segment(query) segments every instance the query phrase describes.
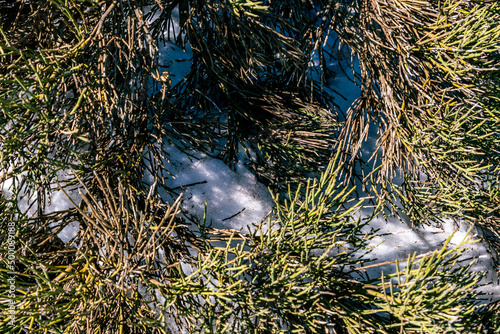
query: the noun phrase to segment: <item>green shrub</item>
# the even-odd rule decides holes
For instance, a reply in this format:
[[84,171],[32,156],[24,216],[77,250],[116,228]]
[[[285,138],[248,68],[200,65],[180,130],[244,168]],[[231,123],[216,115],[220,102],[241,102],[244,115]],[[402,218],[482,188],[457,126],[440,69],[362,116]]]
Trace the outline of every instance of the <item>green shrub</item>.
[[[368,222],[356,218],[356,210],[363,206],[353,188],[360,179],[380,212],[407,213],[414,222],[431,222],[446,217],[469,220],[497,236],[499,223],[499,143],[498,64],[499,6],[496,2],[467,0],[427,1],[217,1],[156,1],[33,0],[0,2],[0,184],[12,181],[11,195],[0,196],[0,308],[6,316],[15,301],[14,316],[0,319],[0,332],[31,333],[162,333],[179,330],[193,332],[471,333],[499,331],[497,303],[479,307],[476,288],[482,275],[458,264],[463,245],[443,248],[425,256],[409,256],[405,268],[371,281],[355,279],[370,260],[367,245],[372,236],[361,231]],[[272,187],[276,194],[273,216],[247,233],[209,229],[201,222],[189,222],[179,216],[179,200],[168,204],[158,193],[168,191],[164,179],[169,176],[168,154],[157,146],[167,140],[185,149],[220,152],[219,157],[234,166],[239,147],[256,151],[256,157],[248,156],[258,177]],[[336,96],[324,88],[327,75],[326,59],[347,54],[337,48],[348,48],[359,60],[360,97],[343,118],[335,103]],[[173,88],[166,75],[158,72],[158,44],[172,23],[177,5],[182,32],[170,37],[182,46],[188,41],[194,52],[191,74]],[[376,169],[364,172],[360,149],[371,125],[380,130]],[[83,202],[68,210],[46,213],[46,207],[54,190],[68,191],[79,188]],[[56,235],[71,222],[79,222],[78,234],[66,245]],[[312,77],[311,56],[317,51],[320,61],[320,80]],[[340,35],[334,46],[325,44],[330,30]],[[10,260],[9,245],[16,246],[15,266]],[[145,175],[153,175],[153,187],[144,182]],[[396,171],[402,175],[402,183],[396,182]],[[489,243],[498,249],[495,237]],[[15,293],[10,287],[15,275]]]

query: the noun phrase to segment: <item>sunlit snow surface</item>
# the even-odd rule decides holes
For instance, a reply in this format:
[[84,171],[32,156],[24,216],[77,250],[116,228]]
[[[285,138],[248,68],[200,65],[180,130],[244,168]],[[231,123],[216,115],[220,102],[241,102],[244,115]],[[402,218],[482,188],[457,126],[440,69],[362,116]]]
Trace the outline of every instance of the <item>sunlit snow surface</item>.
[[[272,198],[267,188],[256,181],[255,176],[241,163],[237,164],[236,172],[230,169],[225,163],[220,160],[209,157],[203,154],[193,152],[195,156],[188,156],[173,146],[169,146],[165,150],[170,155],[168,169],[173,176],[167,182],[166,186],[183,195],[182,209],[202,221],[206,209],[206,225],[215,228],[229,228],[247,231],[247,226],[260,222],[272,208]],[[161,195],[167,199],[173,197],[165,193]],[[146,181],[153,183],[151,178]]]

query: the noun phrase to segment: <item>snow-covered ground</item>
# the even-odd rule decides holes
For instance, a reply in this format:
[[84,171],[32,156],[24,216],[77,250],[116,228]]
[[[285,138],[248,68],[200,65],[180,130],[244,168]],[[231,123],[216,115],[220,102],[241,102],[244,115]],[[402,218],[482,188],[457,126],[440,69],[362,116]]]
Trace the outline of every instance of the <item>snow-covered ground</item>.
[[[243,229],[259,222],[266,216],[273,206],[273,201],[266,187],[258,182],[253,174],[240,161],[236,173],[221,161],[200,153],[192,152],[193,156],[189,157],[174,147],[170,145],[167,150],[170,155],[169,169],[175,177],[169,180],[167,186],[183,194],[182,209],[203,220],[206,204],[207,222],[216,228]],[[388,264],[372,268],[367,272],[370,277],[378,277],[382,269],[386,274],[394,269],[393,260],[404,259],[415,252],[422,254],[441,248],[446,238],[455,232],[451,244],[458,244],[466,237],[466,231],[471,227],[466,223],[462,223],[457,227],[450,221],[446,222],[441,229],[433,227],[411,228],[411,222],[402,222],[396,219],[386,220],[378,216],[369,223],[369,227],[378,230],[378,236],[372,240],[373,249],[371,257]],[[191,53],[190,48],[183,49],[168,41],[165,45],[160,44],[160,65],[170,72],[173,87],[189,73]],[[497,275],[490,257],[484,243],[480,242],[469,246],[466,256],[478,260],[473,270],[484,270],[488,272],[485,282],[491,282],[489,286],[481,289],[495,299],[500,298],[500,288]],[[346,98],[336,98],[336,102],[344,112],[359,95],[359,88],[340,71],[336,71],[337,75],[330,79],[330,86]],[[48,211],[56,211],[66,209],[73,206],[61,191],[54,191]],[[64,242],[68,242],[76,233],[78,225],[73,223],[58,235]],[[363,148],[367,153],[372,152],[375,146],[376,134],[373,132]],[[372,213],[368,207],[360,211],[361,217],[368,217]],[[9,195],[9,184],[0,185],[0,190]],[[72,196],[75,202],[79,203],[78,196],[73,192]],[[479,233],[473,228],[470,235],[475,235]],[[332,62],[328,65],[335,69],[336,64]],[[24,200],[22,204],[26,208],[28,203]]]
[[[237,172],[232,170],[223,162],[200,153],[195,153],[195,157],[189,157],[173,146],[169,146],[166,150],[171,157],[170,172],[173,176],[166,184],[169,188],[183,193],[182,209],[201,220],[205,212],[205,201],[206,203],[207,224],[214,228],[223,228],[242,229],[246,231],[246,226],[260,222],[272,208],[273,201],[267,188],[256,181],[255,176],[240,162],[236,167]],[[165,194],[162,196],[167,199],[169,195]]]

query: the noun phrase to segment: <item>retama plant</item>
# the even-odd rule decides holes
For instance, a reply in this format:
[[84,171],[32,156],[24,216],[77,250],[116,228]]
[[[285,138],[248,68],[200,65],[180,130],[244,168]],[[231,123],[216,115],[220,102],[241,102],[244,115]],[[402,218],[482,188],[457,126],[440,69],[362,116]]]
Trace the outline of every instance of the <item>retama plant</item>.
[[[4,190],[0,197],[0,333],[293,333],[490,333],[500,331],[498,303],[481,305],[477,290],[482,274],[469,271],[471,263],[462,263],[463,244],[422,255],[412,254],[404,261],[395,261],[397,272],[366,280],[360,273],[378,263],[370,257],[368,243],[374,235],[363,230],[370,218],[360,219],[357,210],[366,205],[375,206],[374,215],[408,215],[414,224],[433,224],[447,217],[467,221],[482,229],[493,252],[498,252],[500,152],[499,64],[500,8],[496,1],[465,0],[425,1],[360,0],[288,1],[117,0],[0,1],[0,181]],[[190,221],[179,212],[181,198],[169,203],[159,195],[167,190],[164,179],[172,177],[163,143],[173,143],[183,150],[216,151],[219,158],[235,168],[239,149],[257,154],[247,156],[258,179],[270,187],[276,204],[267,221],[250,223],[248,232],[210,229],[202,217]],[[166,40],[193,48],[191,72],[173,88],[158,63],[158,45]],[[335,101],[340,96],[327,87],[328,61],[338,61],[341,70],[351,72],[362,93],[349,110],[340,110]],[[82,202],[65,211],[47,212],[53,191],[78,192]],[[370,128],[378,130],[378,146],[369,163],[360,150]],[[80,225],[72,241],[64,244],[56,235],[74,221]],[[319,76],[312,75],[312,55],[319,58]],[[153,186],[144,182],[146,174],[154,176]],[[329,44],[332,32],[339,37]]]

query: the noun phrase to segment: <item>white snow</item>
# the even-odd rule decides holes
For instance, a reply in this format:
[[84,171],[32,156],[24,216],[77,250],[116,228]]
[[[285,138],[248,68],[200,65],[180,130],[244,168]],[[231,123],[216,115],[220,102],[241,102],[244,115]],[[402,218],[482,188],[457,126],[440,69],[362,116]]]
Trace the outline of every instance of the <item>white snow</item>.
[[[382,272],[386,274],[395,272],[396,268],[395,259],[399,262],[400,269],[404,268],[409,255],[418,254],[426,254],[442,248],[447,238],[453,235],[448,247],[455,247],[468,238],[472,240],[478,240],[481,235],[476,228],[465,222],[460,222],[455,225],[451,219],[446,220],[440,228],[433,226],[422,226],[412,228],[407,224],[395,218],[389,218],[375,217],[369,224],[365,231],[372,228],[377,231],[376,235],[370,243],[372,250],[368,257],[377,260],[373,263],[381,263],[382,265],[367,269],[366,273],[370,279],[379,277]],[[466,244],[466,250],[462,256],[464,266],[474,259],[475,263],[471,269],[475,271],[485,271],[486,275],[480,283],[490,285],[481,287],[477,290],[490,295],[482,297],[486,300],[495,300],[500,299],[500,290],[498,273],[494,270],[493,262],[483,241]],[[368,209],[362,209],[360,213],[361,217],[367,217],[372,211]]]
[[190,46],[186,44],[186,49],[184,50],[175,44],[168,41],[164,43],[160,42],[159,58],[160,66],[163,67],[159,70],[160,74],[163,72],[163,68],[167,68],[172,79],[171,86],[173,87],[179,83],[184,77],[186,77],[190,70],[191,63],[190,59],[192,58],[192,51]]
[[[71,201],[78,205],[81,203],[81,198],[77,189],[68,189],[64,191],[53,189],[55,190],[51,192],[50,197],[47,201],[44,212],[47,214],[54,212],[66,210],[75,207]],[[31,196],[19,196],[18,201],[19,210],[29,217],[33,216],[36,212],[37,208],[37,195],[36,193]],[[69,242],[77,233],[79,228],[79,222],[72,222],[61,231],[58,233],[58,237],[65,243]],[[13,190],[14,182],[18,183],[22,181],[22,177],[18,176],[14,181],[14,178],[9,178],[0,184],[0,192],[7,198],[11,198],[13,195]],[[57,174],[59,182],[68,179],[70,171],[62,171]]]
[[[214,228],[226,228],[247,231],[246,227],[261,221],[271,209],[273,204],[271,196],[267,188],[256,181],[255,176],[240,162],[237,166],[237,172],[232,170],[222,161],[197,152],[190,152],[193,156],[188,156],[172,145],[163,148],[170,156],[167,169],[174,176],[167,180],[166,186],[171,189],[177,194],[183,193],[182,209],[202,221],[206,210],[207,217],[206,224]],[[175,197],[164,192],[161,196],[167,200],[171,200]],[[150,178],[146,180],[152,184],[154,180]]]

